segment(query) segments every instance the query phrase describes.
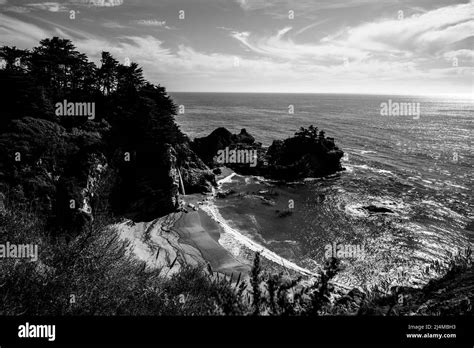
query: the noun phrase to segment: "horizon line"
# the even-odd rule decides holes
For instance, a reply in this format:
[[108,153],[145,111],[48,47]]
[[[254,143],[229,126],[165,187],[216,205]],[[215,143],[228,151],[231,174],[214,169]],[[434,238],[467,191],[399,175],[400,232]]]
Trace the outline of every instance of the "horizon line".
[[429,93],[425,94],[393,93],[377,93],[335,92],[273,92],[251,91],[246,92],[238,91],[175,91],[167,90],[167,93],[198,93],[229,94],[292,94],[329,95],[356,95],[379,96],[408,96],[431,97],[452,97],[472,99],[474,100],[474,93]]

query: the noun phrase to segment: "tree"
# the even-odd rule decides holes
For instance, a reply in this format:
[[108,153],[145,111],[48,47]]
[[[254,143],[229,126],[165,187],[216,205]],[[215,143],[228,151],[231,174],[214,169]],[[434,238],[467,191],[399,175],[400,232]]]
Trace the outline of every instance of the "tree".
[[311,125],[307,129],[303,127],[301,127],[299,131],[295,133],[295,136],[298,137],[308,138],[314,140],[318,139],[318,127],[313,127],[315,126]]
[[106,95],[108,95],[117,88],[117,69],[119,65],[118,61],[111,56],[109,52],[103,51],[101,57],[101,66],[98,71],[99,89]]
[[118,78],[117,89],[119,93],[135,93],[141,88],[145,85],[145,80],[143,76],[143,71],[141,67],[139,67],[137,63],[131,63],[129,66],[121,65],[118,66],[117,73]]
[[300,130],[297,132],[295,134],[296,137],[303,137],[303,138],[308,136],[308,130],[303,127],[300,127]]
[[0,47],[0,57],[5,63],[5,70],[23,70],[25,61],[30,53],[26,50],[17,49],[16,46],[11,47],[7,46]]
[[308,130],[310,138],[313,139],[317,139],[318,137],[318,128],[313,126],[314,125],[310,125]]
[[93,63],[89,63],[85,54],[78,52],[70,40],[54,37],[51,39],[45,39],[40,41],[40,45],[34,48],[31,58],[29,61],[31,73],[36,77],[39,83],[45,84],[52,92],[54,97],[62,97],[67,92],[91,87],[90,84],[95,66]]

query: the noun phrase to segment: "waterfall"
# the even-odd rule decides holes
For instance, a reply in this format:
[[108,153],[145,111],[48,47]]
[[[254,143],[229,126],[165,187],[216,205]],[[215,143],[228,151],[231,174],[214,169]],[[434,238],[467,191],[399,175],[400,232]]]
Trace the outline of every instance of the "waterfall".
[[178,173],[179,177],[179,183],[182,190],[182,195],[185,196],[185,191],[183,182],[181,174],[179,168],[177,168]]

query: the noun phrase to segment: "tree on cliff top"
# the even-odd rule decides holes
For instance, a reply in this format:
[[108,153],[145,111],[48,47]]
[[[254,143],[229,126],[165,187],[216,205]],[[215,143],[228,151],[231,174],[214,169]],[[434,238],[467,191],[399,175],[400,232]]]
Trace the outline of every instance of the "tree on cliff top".
[[[145,159],[140,163],[164,163],[163,158],[167,144],[174,146],[185,141],[185,137],[173,120],[177,110],[164,88],[146,81],[142,69],[137,63],[121,64],[108,52],[102,52],[100,67],[89,61],[87,56],[79,51],[70,40],[57,37],[42,39],[38,46],[30,50],[21,50],[14,47],[3,46],[0,50],[0,57],[5,63],[0,70],[0,93],[5,97],[0,122],[0,142],[4,151],[0,165],[0,186],[21,185],[27,201],[40,192],[54,193],[58,183],[48,178],[47,173],[59,172],[62,180],[73,182],[79,187],[85,187],[91,158],[105,156],[107,163],[117,171],[116,185],[113,189],[120,193],[121,208],[117,213],[123,213],[141,197],[137,197],[137,192],[151,196],[158,195],[165,196],[170,189],[170,183],[156,178],[165,177],[169,168],[156,166],[141,170],[134,160],[138,158]],[[56,114],[55,105],[65,102],[93,103],[95,107],[95,118],[90,120],[86,117],[64,117]],[[42,131],[58,125],[64,131],[56,137],[50,137]],[[155,210],[156,216],[169,212],[170,206],[162,209],[158,206]],[[33,136],[26,138],[18,133],[18,124],[22,124],[22,131]],[[23,161],[15,162],[12,157],[20,150]],[[132,155],[130,164],[123,161],[126,151]],[[51,145],[45,148],[34,146],[37,141]],[[46,197],[52,199],[53,206],[57,197]],[[23,139],[19,150],[19,138]],[[42,163],[39,169],[35,163]],[[46,175],[38,176],[39,171]],[[31,118],[19,122],[26,117]],[[146,189],[142,187],[146,183]]]

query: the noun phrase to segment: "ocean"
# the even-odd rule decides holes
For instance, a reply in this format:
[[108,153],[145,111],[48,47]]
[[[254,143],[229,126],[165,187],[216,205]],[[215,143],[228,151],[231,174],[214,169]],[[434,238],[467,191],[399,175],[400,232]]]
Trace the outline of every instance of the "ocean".
[[[380,95],[199,93],[170,93],[176,104],[184,106],[184,113],[177,116],[176,121],[190,138],[206,136],[218,127],[224,127],[235,133],[244,128],[266,147],[274,140],[290,137],[301,127],[312,125],[325,131],[345,153],[342,163],[346,170],[326,178],[311,178],[284,185],[260,178],[236,176],[223,187],[241,194],[216,200],[215,205],[228,224],[263,247],[308,270],[315,271],[324,263],[328,246],[334,243],[363,247],[363,253],[342,260],[343,270],[339,276],[340,280],[352,285],[369,287],[382,282],[394,285],[421,285],[437,274],[429,265],[436,260],[446,262],[459,251],[473,245],[474,237],[472,225],[474,219],[473,182],[474,154],[473,150],[474,110],[473,100],[460,98]],[[413,103],[419,106],[420,115],[381,116],[381,103]],[[390,209],[393,213],[371,214],[361,207],[373,205]],[[290,210],[291,214],[280,216]]]

